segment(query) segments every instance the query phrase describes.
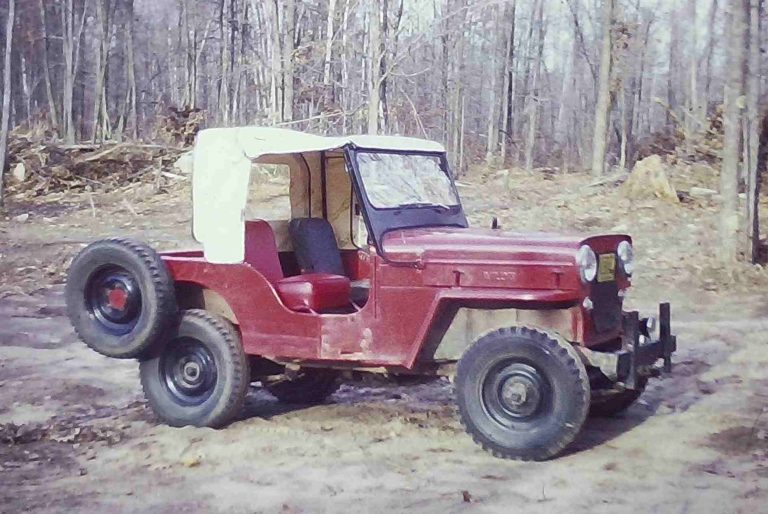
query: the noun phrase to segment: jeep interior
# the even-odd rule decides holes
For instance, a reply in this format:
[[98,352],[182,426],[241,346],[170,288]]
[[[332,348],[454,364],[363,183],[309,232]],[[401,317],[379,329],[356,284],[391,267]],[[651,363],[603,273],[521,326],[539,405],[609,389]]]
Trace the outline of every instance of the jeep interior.
[[297,312],[338,314],[356,312],[366,304],[370,291],[370,281],[362,254],[368,252],[367,236],[359,209],[355,209],[356,202],[342,152],[337,151],[267,156],[254,164],[251,173],[249,199],[258,191],[263,196],[263,188],[288,188],[289,205],[280,197],[264,205],[264,201],[247,203],[245,213],[245,262],[264,275],[271,284],[286,307]]

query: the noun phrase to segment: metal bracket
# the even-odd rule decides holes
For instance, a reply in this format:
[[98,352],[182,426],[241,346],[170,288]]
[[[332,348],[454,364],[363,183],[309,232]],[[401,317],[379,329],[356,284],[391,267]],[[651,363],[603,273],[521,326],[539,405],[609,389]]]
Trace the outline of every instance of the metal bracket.
[[670,321],[671,317],[670,308],[670,304],[665,302],[659,305],[660,340],[662,341],[663,347],[663,368],[664,372],[670,372],[672,366],[671,355],[676,349],[676,336],[671,335],[671,328]]
[[[623,318],[622,345],[623,349],[635,355],[639,346],[639,313],[635,311],[626,312]],[[629,372],[624,382],[627,389],[636,389],[638,380],[637,358],[630,358]]]

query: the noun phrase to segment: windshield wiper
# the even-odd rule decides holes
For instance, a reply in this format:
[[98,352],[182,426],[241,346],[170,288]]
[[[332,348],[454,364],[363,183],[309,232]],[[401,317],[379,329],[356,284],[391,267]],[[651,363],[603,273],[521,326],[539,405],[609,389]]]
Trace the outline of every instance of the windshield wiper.
[[452,206],[445,205],[447,204],[428,202],[411,202],[413,203],[400,204],[397,208],[404,208],[425,207],[429,207],[442,209],[446,210],[450,210]]

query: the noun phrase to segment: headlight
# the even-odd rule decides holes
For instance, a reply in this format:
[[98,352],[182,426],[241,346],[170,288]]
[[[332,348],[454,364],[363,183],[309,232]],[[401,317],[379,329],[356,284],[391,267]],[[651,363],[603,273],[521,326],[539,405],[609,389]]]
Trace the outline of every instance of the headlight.
[[597,258],[595,253],[588,245],[582,245],[578,251],[576,260],[579,267],[582,281],[586,283],[593,281],[595,279],[597,271]]
[[632,246],[628,241],[621,241],[617,248],[617,254],[623,271],[626,276],[631,276],[634,269],[634,254]]

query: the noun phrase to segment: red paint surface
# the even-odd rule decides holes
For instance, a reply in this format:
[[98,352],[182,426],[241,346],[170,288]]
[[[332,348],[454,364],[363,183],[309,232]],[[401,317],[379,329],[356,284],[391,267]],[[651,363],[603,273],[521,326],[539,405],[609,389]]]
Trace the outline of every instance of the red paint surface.
[[[166,252],[163,257],[176,281],[198,284],[216,291],[227,301],[238,320],[246,353],[280,359],[351,361],[359,365],[414,366],[420,349],[434,321],[448,302],[476,305],[490,305],[542,309],[578,306],[590,292],[590,286],[581,282],[575,262],[576,251],[583,244],[589,244],[598,253],[613,252],[621,240],[629,240],[628,236],[616,235],[585,238],[536,234],[515,234],[494,229],[412,229],[393,232],[386,236],[383,245],[390,264],[374,253],[343,251],[341,257],[351,279],[371,278],[371,292],[368,302],[360,311],[350,314],[318,314],[295,312],[285,307],[270,280],[249,264],[210,264],[197,252]],[[573,309],[573,326],[576,342],[590,346],[617,337],[618,333],[603,333],[598,339],[593,332],[588,311]],[[619,288],[628,287],[629,281],[618,273]]]

